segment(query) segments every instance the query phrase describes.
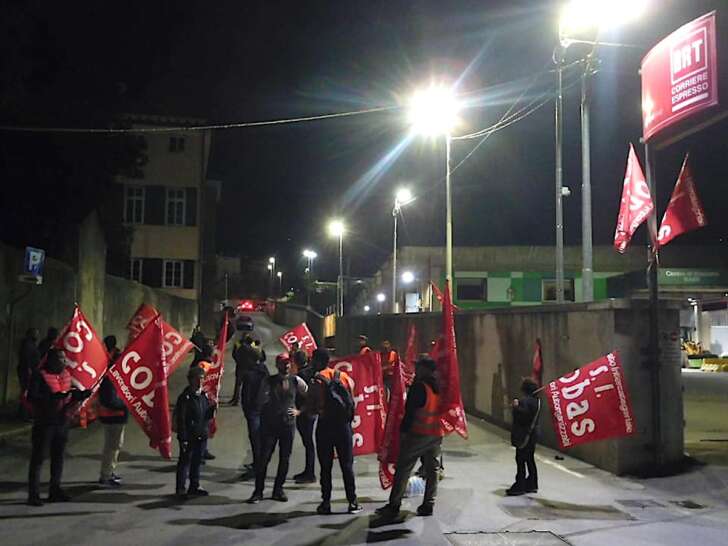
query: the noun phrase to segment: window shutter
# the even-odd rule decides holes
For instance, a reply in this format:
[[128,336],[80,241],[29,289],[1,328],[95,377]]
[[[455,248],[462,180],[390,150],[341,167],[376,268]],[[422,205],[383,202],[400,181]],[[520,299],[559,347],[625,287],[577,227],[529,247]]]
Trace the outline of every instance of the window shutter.
[[146,258],[143,260],[142,275],[142,283],[151,287],[158,288],[162,286],[163,264],[163,260],[160,258]]
[[197,225],[197,188],[186,188],[186,212],[185,210],[186,224],[188,226],[193,226]]
[[166,192],[164,186],[150,186],[145,186],[145,200],[144,223],[151,225],[165,225],[165,220]]
[[195,265],[195,261],[191,260],[184,260],[183,279],[183,287],[187,289],[193,289],[195,286],[194,281]]

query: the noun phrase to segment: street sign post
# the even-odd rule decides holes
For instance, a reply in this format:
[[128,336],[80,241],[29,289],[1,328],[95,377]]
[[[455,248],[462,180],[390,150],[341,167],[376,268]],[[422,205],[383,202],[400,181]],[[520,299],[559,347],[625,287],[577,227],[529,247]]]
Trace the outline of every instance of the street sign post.
[[19,275],[19,281],[27,283],[41,285],[43,280],[43,274],[45,259],[45,250],[31,247],[26,247],[24,260],[23,271],[21,275]]

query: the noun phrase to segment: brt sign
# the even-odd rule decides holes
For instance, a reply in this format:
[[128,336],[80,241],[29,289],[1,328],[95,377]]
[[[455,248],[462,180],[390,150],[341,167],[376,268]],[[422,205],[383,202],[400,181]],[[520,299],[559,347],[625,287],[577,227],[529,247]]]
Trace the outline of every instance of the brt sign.
[[648,140],[674,124],[719,104],[718,53],[716,27],[716,12],[711,12],[683,26],[657,44],[643,59],[641,68],[642,86],[643,138]]

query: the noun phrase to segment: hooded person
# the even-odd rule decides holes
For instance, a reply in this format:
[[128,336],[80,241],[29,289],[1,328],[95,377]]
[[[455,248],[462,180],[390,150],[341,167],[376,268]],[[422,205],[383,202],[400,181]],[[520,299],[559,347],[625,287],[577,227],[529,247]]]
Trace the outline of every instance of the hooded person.
[[[98,417],[104,428],[104,445],[101,460],[99,484],[113,487],[120,487],[122,479],[115,472],[117,467],[120,451],[123,445],[125,429],[128,421],[128,410],[123,400],[119,397],[111,380],[107,374],[104,378],[99,388],[99,396]],[[103,341],[109,355],[108,368],[112,367],[120,353],[115,335],[105,336]]]
[[535,447],[538,435],[537,427],[540,410],[540,401],[535,394],[539,387],[534,379],[527,377],[522,380],[521,389],[522,397],[512,400],[512,412],[511,445],[516,448],[515,457],[517,471],[513,485],[505,492],[509,496],[516,496],[528,493],[536,493],[538,489],[538,477],[535,459]]
[[49,327],[46,334],[45,338],[40,341],[38,345],[38,349],[41,359],[45,356],[59,335],[59,330],[55,327]]

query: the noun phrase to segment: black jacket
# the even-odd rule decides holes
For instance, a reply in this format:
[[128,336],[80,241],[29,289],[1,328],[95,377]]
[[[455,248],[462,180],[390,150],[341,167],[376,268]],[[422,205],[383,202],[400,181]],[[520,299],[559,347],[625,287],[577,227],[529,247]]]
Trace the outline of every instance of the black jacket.
[[67,422],[69,407],[75,403],[87,397],[90,391],[83,391],[73,388],[68,392],[64,393],[53,393],[40,373],[37,369],[33,371],[30,381],[28,392],[28,398],[32,405],[32,409],[33,419],[35,423],[43,425],[65,425]]
[[266,365],[261,362],[256,362],[244,370],[242,375],[241,404],[243,411],[246,415],[255,414],[260,414],[266,401],[261,385],[265,379],[269,377],[269,373]]
[[118,411],[123,410],[123,415],[113,416],[103,416],[99,415],[99,420],[105,424],[125,424],[128,420],[128,410],[125,403],[118,395],[110,379],[106,376],[102,381],[99,391],[99,404],[104,407],[110,410],[114,410]]
[[204,391],[198,394],[189,386],[179,395],[175,408],[174,415],[176,422],[176,431],[178,439],[182,442],[207,438],[208,434],[209,421],[214,415],[215,408],[211,406]]
[[[525,441],[528,436],[535,417],[539,409],[539,401],[535,396],[525,395],[519,399],[518,407],[512,407],[513,421],[511,431],[511,444],[515,447],[520,447]],[[535,443],[537,439],[537,423],[528,440],[528,445]]]
[[38,368],[41,356],[34,342],[31,338],[26,337],[22,340],[18,354],[19,358],[17,367],[18,375],[23,390],[28,389],[32,373]]
[[233,351],[232,356],[236,363],[236,376],[242,376],[258,362],[260,358],[260,354],[249,344],[244,342],[239,344]]

